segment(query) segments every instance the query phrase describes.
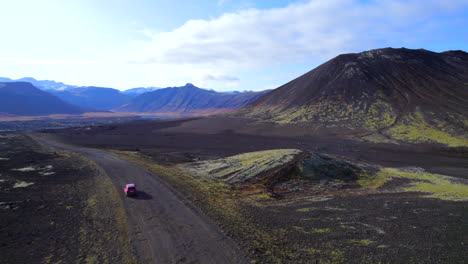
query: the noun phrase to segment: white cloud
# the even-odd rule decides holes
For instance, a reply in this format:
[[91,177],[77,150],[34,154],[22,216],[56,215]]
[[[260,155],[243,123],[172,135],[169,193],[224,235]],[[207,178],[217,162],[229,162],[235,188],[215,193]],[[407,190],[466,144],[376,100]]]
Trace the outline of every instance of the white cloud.
[[286,7],[266,10],[251,9],[225,14],[218,18],[210,20],[191,20],[173,31],[153,35],[152,40],[143,44],[140,50],[145,53],[132,59],[133,63],[185,64],[198,65],[206,65],[218,68],[238,70],[246,67],[250,68],[263,67],[271,64],[327,58],[343,52],[362,50],[373,47],[377,44],[392,44],[413,36],[413,32],[431,16],[445,12],[450,12],[461,6],[466,5],[466,1],[424,1],[420,0],[404,1],[377,1],[364,3],[360,1],[332,0],[324,1],[315,0],[305,3],[292,4]]
[[208,74],[203,77],[204,82],[205,81],[223,82],[232,83],[236,83],[240,81],[240,79],[236,77],[232,76],[220,75],[214,75]]
[[[307,62],[310,66],[322,62],[342,53],[363,51],[372,48],[391,46],[399,47],[420,45],[424,49],[424,39],[433,35],[432,29],[437,21],[443,21],[443,28],[450,28],[452,22],[450,14],[468,7],[468,0],[396,0],[388,1],[332,0],[314,0],[306,2],[302,1],[285,7],[263,10],[251,8],[224,14],[217,18],[206,20],[190,20],[172,31],[162,32],[149,28],[143,28],[139,33],[146,38],[124,45],[120,44],[110,48],[114,56],[89,61],[37,60],[14,58],[0,58],[1,61],[17,64],[17,69],[26,70],[22,65],[34,64],[53,65],[47,69],[34,68],[40,75],[27,72],[23,74],[39,78],[54,79],[80,85],[98,85],[115,87],[120,89],[138,86],[167,86],[182,85],[189,81],[201,87],[222,89],[226,86],[242,89],[256,89],[241,73],[257,72],[264,71],[261,76],[265,76],[265,70],[272,66],[297,64]],[[62,80],[50,74],[61,71],[60,66],[67,66],[67,71],[60,75],[67,77]],[[259,76],[255,87],[262,88],[272,82],[264,83]],[[454,15],[453,22],[458,18],[459,24],[467,20]]]

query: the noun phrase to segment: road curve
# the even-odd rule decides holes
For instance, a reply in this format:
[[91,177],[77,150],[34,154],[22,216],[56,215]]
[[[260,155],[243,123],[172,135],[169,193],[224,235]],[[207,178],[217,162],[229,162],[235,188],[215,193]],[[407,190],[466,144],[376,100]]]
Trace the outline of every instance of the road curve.
[[218,227],[203,214],[185,204],[180,197],[171,190],[160,177],[135,164],[104,151],[68,145],[36,134],[29,135],[39,142],[50,146],[76,152],[92,160],[105,171],[119,191],[128,183],[135,183],[142,193],[138,198],[127,198],[120,192],[123,200],[130,229],[132,242],[136,250],[139,262],[144,263],[246,263],[234,242],[222,234]]

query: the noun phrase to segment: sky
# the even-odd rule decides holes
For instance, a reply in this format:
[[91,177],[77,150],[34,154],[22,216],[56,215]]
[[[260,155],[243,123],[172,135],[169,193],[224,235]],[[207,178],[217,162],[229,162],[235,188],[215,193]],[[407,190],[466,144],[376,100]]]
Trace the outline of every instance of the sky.
[[0,76],[16,79],[23,77],[33,77],[40,80],[54,80],[73,85],[110,87],[122,90],[137,87],[160,87],[179,86],[190,82],[197,86],[220,91],[239,90],[260,90],[276,88],[305,73],[340,54],[387,47],[425,49],[437,52],[449,50],[468,50],[468,0],[312,0],[308,1],[274,0],[46,0],[0,0]]

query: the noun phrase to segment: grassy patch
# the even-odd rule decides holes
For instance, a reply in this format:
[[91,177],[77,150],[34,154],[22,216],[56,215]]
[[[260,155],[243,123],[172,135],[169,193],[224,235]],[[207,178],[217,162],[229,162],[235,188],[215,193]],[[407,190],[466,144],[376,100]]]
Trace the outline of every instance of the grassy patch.
[[360,176],[358,182],[361,186],[366,187],[373,189],[375,189],[382,186],[386,183],[391,180],[394,174],[387,170],[383,169],[381,169],[381,170],[374,174],[365,174]]
[[359,181],[360,185],[370,188],[377,188],[394,178],[404,178],[413,180],[411,186],[402,189],[407,192],[418,192],[429,193],[424,197],[436,198],[444,200],[461,201],[468,201],[468,184],[460,183],[460,179],[448,176],[418,171],[416,172],[408,172],[393,168],[383,168],[373,177],[368,176],[368,177]]
[[306,231],[304,227],[298,226],[293,226],[293,230],[294,229],[299,232],[307,234],[320,233],[327,233],[331,231],[331,229],[329,228],[316,228],[309,230],[311,231]]
[[360,246],[367,246],[373,243],[374,243],[374,241],[366,239],[362,240],[348,240],[347,243],[348,243]]
[[389,100],[384,93],[380,92],[373,95],[363,94],[360,99],[352,103],[344,103],[342,99],[336,100],[331,100],[327,98],[320,98],[316,104],[299,107],[281,108],[282,107],[255,108],[245,114],[249,117],[264,119],[269,116],[268,120],[280,124],[289,124],[314,121],[315,128],[347,127],[351,129],[362,128],[373,131],[387,127],[394,123],[398,115],[396,109],[388,102]]
[[417,111],[406,117],[397,125],[389,129],[386,133],[388,133],[392,138],[413,143],[440,143],[445,144],[451,147],[468,146],[468,139],[460,137],[456,137],[444,131],[440,127],[438,128],[431,125],[425,120],[421,112]]
[[331,231],[331,229],[329,228],[320,228],[322,229],[317,228],[315,229],[314,229],[310,232],[315,233],[326,233]]
[[301,153],[301,151],[296,149],[277,149],[273,150],[269,150],[245,153],[221,159],[192,163],[184,166],[184,168],[194,175],[200,177],[208,177],[216,179],[220,179],[225,182],[232,183],[243,183],[247,181],[256,180],[255,177],[276,168],[284,165],[292,161],[297,154]]
[[92,195],[86,202],[88,207],[90,208],[94,208],[96,206],[97,202],[96,195]]

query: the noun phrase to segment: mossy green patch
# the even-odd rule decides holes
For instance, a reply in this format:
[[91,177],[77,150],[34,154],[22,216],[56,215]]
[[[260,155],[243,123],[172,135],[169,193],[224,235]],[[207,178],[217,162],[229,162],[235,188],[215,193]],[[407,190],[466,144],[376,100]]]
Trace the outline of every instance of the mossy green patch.
[[350,226],[342,224],[341,223],[340,228],[347,229],[355,229],[355,227]]
[[444,200],[461,201],[468,201],[468,185],[465,180],[460,179],[444,175],[428,173],[422,171],[410,172],[392,168],[383,168],[373,177],[369,177],[365,179],[359,180],[360,185],[370,188],[377,188],[394,178],[404,178],[413,180],[411,186],[403,188],[403,191],[410,192],[417,192],[430,193],[424,197],[436,198]]
[[366,174],[360,175],[358,182],[361,186],[373,189],[380,187],[392,179],[393,174],[389,171],[385,169],[380,169],[377,173],[371,174]]
[[300,226],[293,226],[293,228],[297,231],[301,232],[302,233],[308,234],[321,233],[327,233],[331,231],[331,228],[316,228],[312,229],[309,231],[305,230],[305,228]]
[[363,93],[360,100],[356,100],[353,102],[347,102],[341,97],[331,99],[323,97],[317,100],[316,103],[299,107],[272,107],[251,109],[246,114],[248,117],[266,119],[279,124],[291,124],[314,121],[314,128],[323,128],[342,127],[352,129],[365,129],[375,131],[392,125],[397,120],[398,112],[394,106],[388,102],[391,100],[382,92],[378,92],[371,96],[367,93]]
[[445,144],[451,147],[468,146],[468,139],[454,136],[447,132],[442,130],[442,127],[447,126],[445,122],[441,124],[434,126],[428,123],[420,111],[416,111],[402,119],[396,126],[392,127],[385,133],[397,140],[405,141],[413,143],[438,143]]
[[389,247],[389,245],[378,245],[377,248],[382,248],[380,249],[387,248]]
[[296,149],[276,149],[270,150],[245,153],[225,158],[207,161],[191,163],[183,166],[183,168],[193,175],[200,177],[207,177],[215,179],[220,179],[225,182],[232,183],[243,183],[247,181],[253,180],[253,178],[264,173],[287,164],[293,160],[295,156],[301,153],[301,151]]
[[310,232],[315,233],[326,233],[331,231],[331,229],[329,228],[318,228],[314,229]]
[[96,206],[97,202],[96,195],[92,195],[86,202],[87,202],[87,206],[93,208]]
[[374,241],[366,239],[362,240],[349,240],[346,242],[356,245],[363,246],[367,246],[373,243],[374,243]]
[[295,230],[303,233],[307,233],[309,232],[305,231],[305,228],[300,226],[292,226],[294,230],[295,228]]
[[303,250],[305,251],[312,254],[319,254],[321,251],[322,250],[310,248],[308,249]]

